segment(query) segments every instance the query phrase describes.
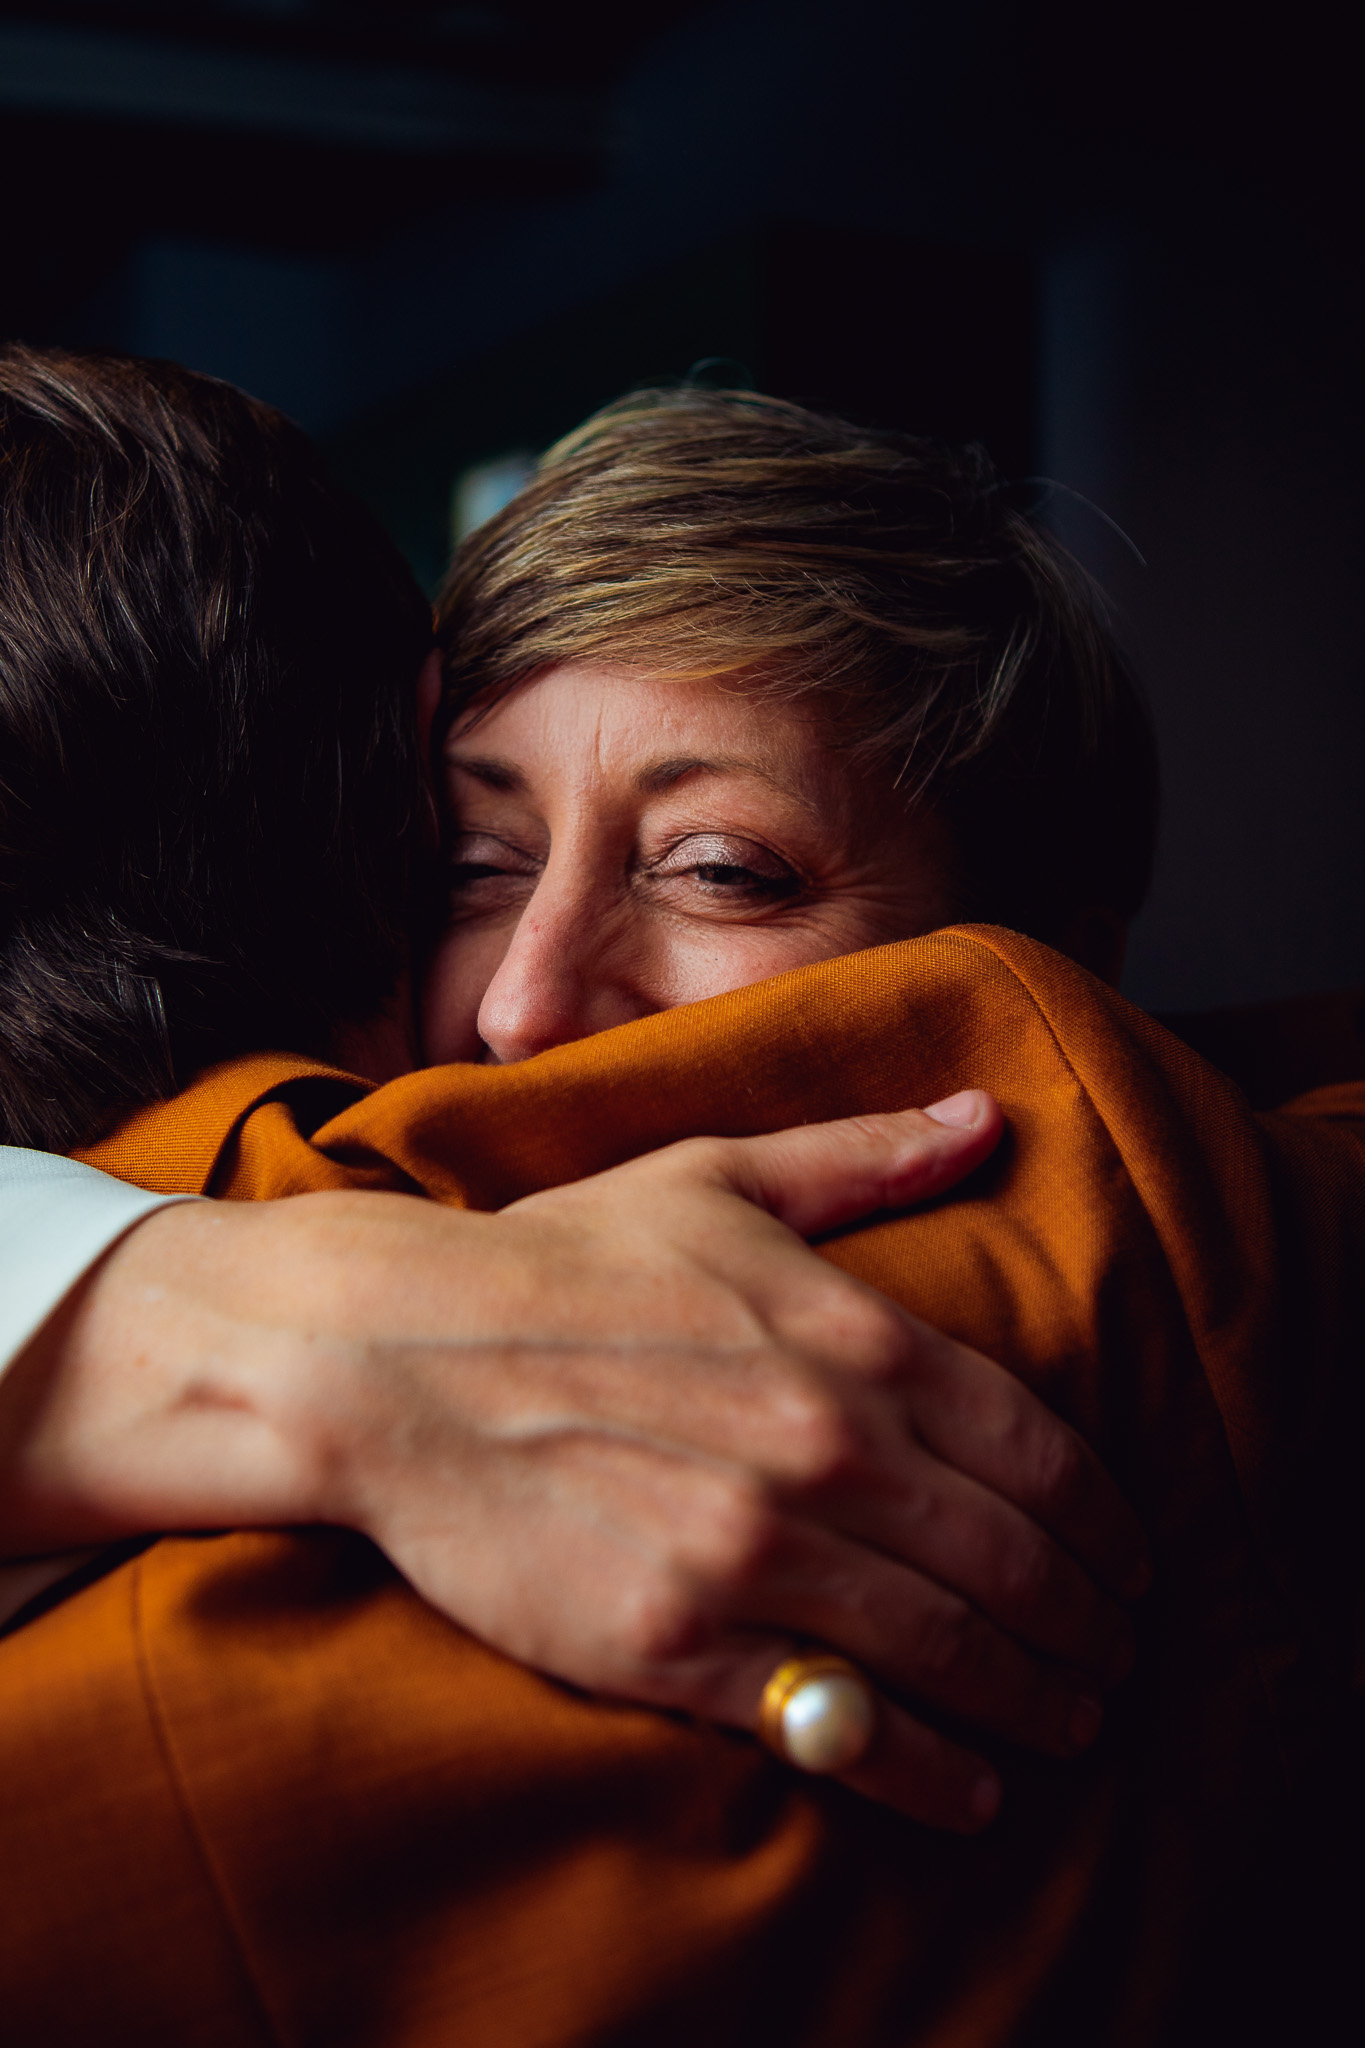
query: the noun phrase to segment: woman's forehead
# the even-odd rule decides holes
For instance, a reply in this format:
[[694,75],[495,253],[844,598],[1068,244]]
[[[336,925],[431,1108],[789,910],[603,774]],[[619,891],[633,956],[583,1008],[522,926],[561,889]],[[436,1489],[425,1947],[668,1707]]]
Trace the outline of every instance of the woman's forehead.
[[731,677],[713,678],[661,673],[621,664],[577,662],[561,664],[517,687],[484,714],[453,725],[446,754],[459,765],[496,759],[521,769],[517,777],[588,759],[629,775],[645,792],[663,789],[706,764],[719,773],[749,773],[787,783],[831,754],[807,706],[776,700]]

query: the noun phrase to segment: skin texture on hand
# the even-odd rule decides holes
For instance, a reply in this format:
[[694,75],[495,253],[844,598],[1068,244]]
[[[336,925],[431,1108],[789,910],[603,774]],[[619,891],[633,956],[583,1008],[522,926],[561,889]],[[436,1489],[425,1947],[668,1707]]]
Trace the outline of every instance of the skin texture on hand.
[[[694,1140],[488,1216],[390,1194],[315,1194],[274,1203],[192,1205],[162,1212],[132,1230],[0,1385],[0,1540],[9,1556],[154,1529],[332,1522],[364,1531],[434,1606],[505,1653],[587,1688],[754,1727],[763,1682],[795,1643],[813,1639],[861,1662],[898,1701],[917,1700],[1055,1756],[1081,1749],[1100,1725],[1099,1689],[1125,1673],[1132,1640],[1119,1600],[1141,1589],[1144,1544],[1129,1512],[1080,1440],[1002,1369],[932,1330],[808,1250],[802,1236],[941,1192],[987,1156],[1001,1130],[995,1105],[976,1095],[948,1106],[944,1122],[913,1111],[743,1140]],[[846,1781],[930,1825],[969,1829],[988,1821],[1001,1795],[993,1770],[891,1703],[873,1749]]]

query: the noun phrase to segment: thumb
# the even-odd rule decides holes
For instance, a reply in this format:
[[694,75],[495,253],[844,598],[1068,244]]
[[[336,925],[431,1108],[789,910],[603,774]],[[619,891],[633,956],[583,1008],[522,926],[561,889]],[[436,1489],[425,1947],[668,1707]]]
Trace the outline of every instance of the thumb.
[[716,1149],[717,1180],[807,1238],[884,1210],[928,1199],[958,1183],[995,1149],[1005,1125],[997,1102],[981,1090],[969,1090],[922,1111],[913,1109],[793,1128],[767,1136],[727,1141]]

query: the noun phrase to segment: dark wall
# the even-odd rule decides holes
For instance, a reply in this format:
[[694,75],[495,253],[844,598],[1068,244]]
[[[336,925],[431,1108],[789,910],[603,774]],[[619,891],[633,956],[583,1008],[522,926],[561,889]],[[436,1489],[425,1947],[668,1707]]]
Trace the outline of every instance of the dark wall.
[[1302,251],[1203,209],[1184,237],[1132,251],[1135,357],[1130,363],[1125,471],[1112,500],[1139,539],[1148,567],[1116,570],[1161,733],[1167,810],[1155,890],[1132,947],[1131,982],[1154,1007],[1183,1008],[1280,996],[1365,980],[1365,437],[1360,401],[1360,357],[1328,276],[1302,261]]
[[1090,204],[1061,217],[1044,266],[1042,463],[1102,505],[1132,538],[1146,563],[1078,506],[1061,512],[1064,528],[1112,589],[1138,655],[1160,731],[1167,797],[1160,860],[1151,902],[1133,937],[1128,987],[1151,1007],[1183,1010],[1365,982],[1365,411],[1362,396],[1361,146],[1342,22],[1327,9],[1312,7],[1262,30],[1209,9],[1146,18],[1145,28],[1098,38],[1083,9],[1053,17],[1054,178],[1062,192],[1090,185]]
[[436,587],[448,556],[451,481],[465,466],[508,450],[541,450],[596,408],[634,385],[694,375],[769,391],[863,420],[961,440],[982,440],[1010,476],[1028,475],[1036,458],[1033,265],[1007,248],[969,248],[873,231],[779,221],[759,224],[679,257],[597,300],[550,316],[328,437],[337,471],[379,510],[430,588]]

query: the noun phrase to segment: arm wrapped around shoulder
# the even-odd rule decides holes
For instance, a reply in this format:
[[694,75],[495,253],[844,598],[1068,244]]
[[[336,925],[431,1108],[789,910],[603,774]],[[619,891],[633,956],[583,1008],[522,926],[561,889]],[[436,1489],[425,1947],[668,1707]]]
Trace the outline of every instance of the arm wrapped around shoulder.
[[[1347,1805],[1352,1617],[1360,1554],[1351,1501],[1365,1248],[1365,1158],[1355,1097],[1258,1120],[1235,1088],[1121,999],[1045,948],[993,928],[967,928],[827,963],[500,1069],[446,1067],[339,1104],[325,1075],[224,1068],[94,1150],[95,1164],[144,1176],[157,1148],[192,1190],[255,1197],[337,1186],[415,1190],[473,1209],[500,1210],[682,1138],[742,1136],[989,1089],[1009,1120],[1007,1143],[958,1190],[915,1214],[885,1214],[829,1237],[823,1254],[924,1319],[1008,1366],[1071,1421],[1117,1475],[1149,1531],[1156,1565],[1135,1668],[1091,1753],[1066,1763],[1001,1752],[1010,1794],[997,1827],[971,1843],[916,1829],[834,1789],[797,1781],[735,1737],[568,1693],[442,1623],[351,1536],[255,1536],[164,1543],[34,1628],[22,1646],[29,1681],[56,1700],[42,1739],[64,1757],[117,1738],[150,1784],[166,1754],[278,2024],[301,2038],[436,2043],[457,2026],[483,2041],[886,2043],[1179,2044],[1221,2035],[1255,2043],[1326,2026],[1333,1951],[1347,1952],[1332,1858],[1358,1817]],[[190,1911],[183,1823],[170,1795],[121,1912]],[[85,1869],[108,1884],[133,1778],[109,1773]],[[35,1879],[29,1862],[17,1979],[32,1981]],[[80,1689],[57,1683],[83,1626],[87,1660]],[[201,1969],[231,1978],[212,1936]],[[168,1969],[158,1994],[171,2012],[179,1979]],[[97,1736],[101,1687],[118,1708]]]

